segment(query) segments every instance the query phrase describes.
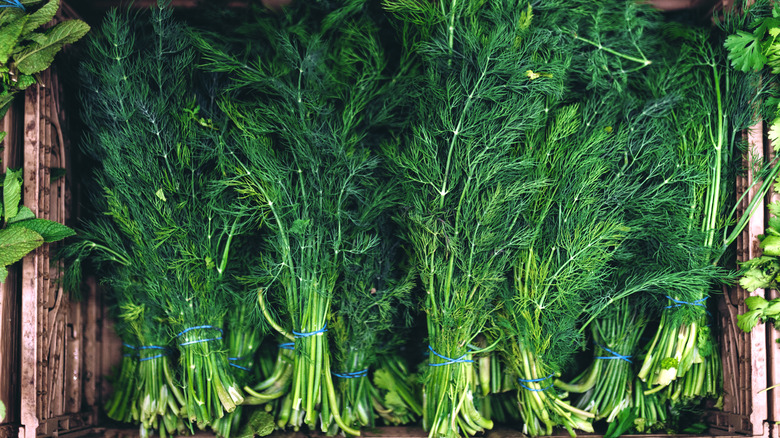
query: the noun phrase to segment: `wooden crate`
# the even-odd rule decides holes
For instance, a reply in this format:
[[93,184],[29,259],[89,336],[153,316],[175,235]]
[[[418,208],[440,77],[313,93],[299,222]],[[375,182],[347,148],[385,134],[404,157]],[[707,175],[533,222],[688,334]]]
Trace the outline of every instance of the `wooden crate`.
[[[7,407],[7,415],[0,427],[0,437],[22,437],[49,436],[90,432],[98,422],[99,388],[104,373],[101,367],[100,343],[103,305],[94,287],[86,287],[82,300],[72,300],[58,284],[59,267],[52,259],[57,246],[46,244],[10,268],[9,279],[0,286],[0,399]],[[70,125],[68,95],[57,65],[39,75],[38,84],[30,87],[19,97],[0,124],[0,129],[9,133],[4,141],[3,167],[24,168],[23,202],[38,217],[73,225],[74,202],[72,188]],[[62,4],[59,13],[50,25],[77,16],[66,4]],[[77,84],[71,77],[69,83]]]

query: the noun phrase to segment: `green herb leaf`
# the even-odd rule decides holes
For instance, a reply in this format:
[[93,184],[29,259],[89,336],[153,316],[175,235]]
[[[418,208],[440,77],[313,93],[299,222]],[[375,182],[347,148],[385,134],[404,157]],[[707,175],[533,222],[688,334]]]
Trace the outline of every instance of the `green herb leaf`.
[[25,36],[41,26],[47,23],[53,19],[59,7],[59,0],[51,0],[35,12],[27,16],[28,18],[27,22],[22,33]]
[[274,430],[274,425],[275,427],[273,416],[267,412],[260,410],[256,410],[251,415],[246,425],[239,433],[237,437],[240,438],[252,438],[255,436],[266,436],[271,434]]
[[4,211],[6,222],[13,218],[19,213],[19,205],[21,201],[22,168],[15,171],[8,168],[4,181],[3,186]]
[[773,236],[768,236],[760,243],[760,247],[762,248],[764,255],[780,256],[780,237],[771,235]]
[[749,332],[757,325],[762,313],[762,310],[753,310],[737,316],[737,326],[745,332]]
[[745,299],[745,304],[749,310],[760,310],[764,309],[768,306],[769,302],[762,297],[756,296],[751,296]]
[[21,227],[29,229],[41,235],[45,242],[55,242],[74,235],[74,231],[66,226],[56,222],[44,219],[29,219],[27,220],[14,222],[7,228],[10,229]]
[[8,224],[11,224],[17,222],[35,218],[34,214],[29,208],[25,206],[21,206],[16,216],[8,220]]
[[23,30],[28,19],[28,16],[24,15],[0,28],[0,64],[6,64]]
[[768,135],[768,137],[772,143],[774,151],[776,152],[780,150],[780,117],[776,117],[772,122]]
[[745,72],[756,69],[761,69],[767,61],[761,50],[761,43],[758,37],[743,31],[739,31],[734,35],[730,35],[725,42],[725,46],[729,52],[728,56],[731,61],[734,68]]
[[309,225],[310,220],[298,219],[294,221],[292,226],[290,230],[290,233],[298,235],[303,235],[306,231]]
[[[1,400],[0,403],[0,422],[1,422],[5,419],[6,413],[6,409],[4,404]],[[3,282],[5,279],[5,275],[4,277],[2,273],[0,273],[0,282]],[[7,276],[7,271],[6,274]]]
[[[0,267],[0,283],[4,283],[8,275],[8,271],[5,267],[1,266]],[[0,418],[0,420],[1,422],[2,418]]]
[[0,230],[0,266],[6,266],[16,262],[33,250],[42,245],[44,241],[42,236],[33,230],[21,227],[17,227]]
[[15,53],[16,66],[21,73],[31,75],[44,70],[52,63],[55,55],[64,45],[73,43],[81,38],[89,31],[90,27],[82,21],[78,20],[71,20],[59,24],[45,33],[45,39],[36,38],[38,40],[26,46],[17,53]]
[[739,281],[740,286],[747,290],[752,292],[760,288],[767,287],[770,280],[770,278],[765,275],[762,269],[758,268],[754,268],[747,271]]

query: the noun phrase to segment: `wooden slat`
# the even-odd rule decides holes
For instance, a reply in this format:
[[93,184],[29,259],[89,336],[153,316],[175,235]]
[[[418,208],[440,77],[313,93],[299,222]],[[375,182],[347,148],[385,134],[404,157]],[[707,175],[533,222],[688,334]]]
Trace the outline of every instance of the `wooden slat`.
[[[19,433],[26,438],[35,438],[38,424],[37,394],[38,378],[39,316],[38,289],[39,278],[38,267],[39,250],[36,250],[22,260],[22,334],[21,357],[21,389],[20,418],[23,429]],[[25,91],[24,144],[24,174],[23,202],[37,215],[39,211],[39,193],[37,173],[40,144],[39,134],[40,130],[40,108],[39,101],[40,85],[32,85]]]
[[[761,392],[767,385],[768,381],[766,369],[767,365],[766,332],[765,326],[759,325],[747,336],[749,340],[751,373],[750,387],[751,389],[750,410],[754,436],[768,436],[769,431],[766,422],[768,415],[768,400],[766,392]],[[754,213],[749,222],[748,229],[750,236],[747,254],[748,259],[753,259],[762,255],[757,236],[764,234],[766,224],[764,209],[760,208]],[[759,123],[749,130],[748,137],[750,153],[756,156],[765,156],[764,145],[763,123]],[[758,186],[750,190],[750,198],[753,199],[758,193]],[[753,171],[748,172],[748,182],[753,183]],[[749,295],[764,295],[764,290],[757,290]],[[739,304],[744,308],[744,301]],[[745,294],[740,297],[744,300]]]

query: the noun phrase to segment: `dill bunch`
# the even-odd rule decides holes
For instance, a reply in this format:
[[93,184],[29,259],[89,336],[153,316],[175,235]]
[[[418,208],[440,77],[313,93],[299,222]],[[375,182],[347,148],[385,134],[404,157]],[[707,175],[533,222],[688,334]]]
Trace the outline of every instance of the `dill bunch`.
[[262,217],[266,238],[262,246],[263,258],[250,276],[260,289],[258,300],[267,323],[295,345],[291,389],[280,402],[276,426],[300,428],[304,423],[311,429],[329,430],[333,421],[344,433],[355,435],[359,433],[341,417],[333,380],[328,339],[331,332],[332,307],[345,266],[359,266],[381,241],[365,220],[387,208],[377,173],[378,157],[373,151],[385,135],[382,130],[394,122],[385,97],[389,84],[387,63],[367,1],[344,2],[300,4],[280,16],[264,15],[247,28],[264,43],[246,57],[231,53],[229,41],[202,38],[198,43],[205,56],[204,68],[229,74],[234,95],[220,104],[235,127],[231,135],[223,138],[224,161],[231,178],[229,185]]
[[84,89],[84,119],[90,134],[83,147],[96,161],[93,206],[104,215],[83,224],[85,238],[68,247],[74,282],[82,262],[89,258],[102,268],[116,288],[135,291],[143,305],[157,314],[156,323],[164,326],[170,342],[178,345],[183,404],[180,414],[202,428],[243,401],[222,346],[223,321],[233,281],[230,266],[232,238],[244,231],[243,223],[221,213],[233,207],[235,196],[216,183],[222,177],[215,155],[215,137],[220,128],[212,121],[214,85],[193,70],[194,55],[182,26],[171,19],[172,10],[161,4],[151,10],[148,23],[128,19],[113,11],[107,17],[100,33],[90,42],[88,59],[82,65]]
[[398,147],[384,151],[393,165],[403,191],[405,214],[400,218],[403,238],[409,243],[424,292],[430,356],[424,379],[423,425],[431,436],[470,435],[492,427],[492,422],[483,417],[474,406],[474,355],[488,349],[474,346],[475,339],[486,328],[495,305],[498,290],[519,249],[525,248],[533,232],[524,216],[534,195],[547,185],[547,180],[534,178],[532,161],[515,158],[515,148],[544,123],[547,98],[564,94],[560,72],[567,59],[539,59],[550,40],[549,33],[534,31],[526,8],[510,2],[489,2],[469,1],[438,4],[386,1],[384,7],[396,16],[405,47],[420,74],[418,104],[410,131]]

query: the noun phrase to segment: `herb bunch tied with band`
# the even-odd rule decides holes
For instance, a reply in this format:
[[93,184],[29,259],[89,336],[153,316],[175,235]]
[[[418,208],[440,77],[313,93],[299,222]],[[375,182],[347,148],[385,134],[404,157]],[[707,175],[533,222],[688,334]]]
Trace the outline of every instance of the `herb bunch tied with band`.
[[[88,59],[82,66],[84,85],[84,119],[90,133],[83,148],[98,164],[94,170],[95,185],[101,192],[93,194],[95,210],[104,214],[84,223],[83,238],[68,248],[72,279],[77,281],[81,264],[88,259],[105,269],[107,282],[118,292],[119,308],[130,316],[130,308],[146,309],[145,324],[160,324],[167,338],[141,339],[159,347],[178,346],[180,389],[177,400],[181,405],[179,414],[202,428],[244,400],[222,347],[223,319],[233,285],[230,248],[234,237],[243,231],[243,224],[221,213],[235,208],[234,197],[215,182],[222,177],[214,155],[215,135],[219,129],[210,121],[214,89],[193,69],[194,55],[182,26],[171,19],[172,10],[162,5],[152,8],[148,21],[126,19],[116,12],[109,12],[101,33],[91,40]],[[133,296],[136,302],[123,301],[122,295]],[[170,374],[156,376],[170,384]],[[141,349],[149,345],[133,345]]]
[[[475,340],[486,328],[495,305],[498,290],[521,248],[526,248],[532,232],[525,215],[534,196],[549,183],[532,173],[533,163],[515,156],[515,148],[532,132],[540,128],[545,118],[545,98],[562,93],[560,80],[553,75],[563,65],[543,61],[536,56],[549,40],[529,29],[525,8],[508,1],[483,2],[475,1],[428,3],[385,1],[385,8],[397,17],[399,32],[406,37],[405,50],[415,54],[420,74],[419,103],[409,132],[397,149],[386,150],[403,188],[404,215],[399,218],[403,237],[409,244],[424,293],[430,356],[424,379],[423,425],[431,437],[469,435],[491,428],[493,424],[478,411],[474,402],[475,376],[473,363],[475,355],[491,347],[477,348]],[[540,72],[544,78],[532,80],[527,72]]]
[[368,219],[388,209],[377,173],[380,128],[390,121],[390,109],[379,101],[387,92],[386,61],[369,8],[369,1],[350,1],[343,5],[297,4],[280,16],[265,16],[251,26],[253,36],[267,41],[247,62],[220,47],[222,43],[203,39],[200,44],[208,60],[204,68],[231,73],[234,94],[221,105],[235,126],[234,135],[224,139],[226,164],[233,169],[231,185],[264,219],[263,260],[251,275],[260,292],[258,298],[267,323],[294,345],[294,359],[291,383],[277,413],[277,426],[329,431],[333,422],[345,433],[358,436],[359,432],[341,416],[332,370],[331,353],[328,342],[335,294],[345,292],[337,286],[346,266],[359,265],[381,242]]

